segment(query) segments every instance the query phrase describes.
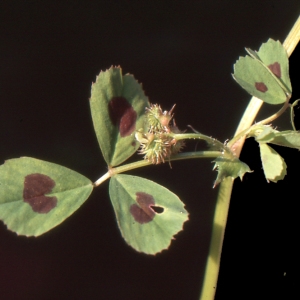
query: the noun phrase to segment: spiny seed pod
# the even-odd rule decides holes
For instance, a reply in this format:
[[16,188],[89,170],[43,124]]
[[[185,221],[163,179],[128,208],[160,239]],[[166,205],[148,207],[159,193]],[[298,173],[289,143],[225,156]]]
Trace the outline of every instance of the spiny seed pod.
[[[171,148],[171,152],[172,154],[176,154],[180,152],[185,145],[185,142],[182,140],[176,141],[178,140],[173,139]],[[176,125],[175,120],[174,118],[173,121],[173,125],[170,126],[170,131],[173,133],[182,133]]]
[[178,141],[172,137],[172,133],[179,133],[181,132],[176,125],[174,118],[173,121],[173,125],[169,124],[173,116],[173,112],[175,105],[168,111],[163,112],[161,108],[158,104],[155,104],[146,109],[146,117],[148,126],[148,132],[144,132],[142,128],[138,130],[135,135],[136,139],[141,145],[138,153],[144,155],[144,159],[145,159],[154,164],[164,163],[166,159],[169,160],[172,154],[176,154],[182,149],[184,145],[183,141]]
[[150,108],[146,108],[146,116],[148,121],[149,127],[149,131],[156,132],[163,132],[161,131],[169,132],[169,124],[173,116],[173,111],[175,107],[175,105],[172,107],[170,111],[165,111],[163,112],[161,108],[158,104],[157,104],[152,105],[151,103]]
[[141,144],[141,146],[138,153],[144,155],[144,158],[153,164],[159,164],[165,162],[165,160],[169,158],[172,153],[171,146],[172,148],[172,138],[164,134],[144,133],[139,130],[136,134],[136,138]]

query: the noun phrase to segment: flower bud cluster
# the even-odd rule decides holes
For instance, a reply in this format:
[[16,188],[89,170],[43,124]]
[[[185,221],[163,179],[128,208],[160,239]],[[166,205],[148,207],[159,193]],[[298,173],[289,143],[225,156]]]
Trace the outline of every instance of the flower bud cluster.
[[149,108],[146,108],[146,113],[145,113],[148,130],[149,131],[145,132],[141,129],[135,133],[135,138],[139,141],[141,145],[139,151],[140,154],[144,155],[144,159],[145,159],[154,164],[158,164],[163,163],[170,158],[170,156],[177,153],[181,150],[185,143],[182,140],[178,141],[172,137],[172,133],[180,133],[180,131],[176,125],[173,118],[173,125],[170,125],[170,122],[173,117],[173,112],[175,104],[170,111],[165,111],[163,112],[160,106],[156,104],[152,105],[152,103]]

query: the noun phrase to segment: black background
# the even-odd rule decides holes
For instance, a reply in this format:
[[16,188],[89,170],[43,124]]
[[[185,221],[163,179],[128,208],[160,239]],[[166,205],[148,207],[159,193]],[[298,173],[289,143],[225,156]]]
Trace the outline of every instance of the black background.
[[[239,56],[245,54],[244,46],[256,49],[270,37],[283,41],[299,14],[299,0],[261,1],[114,1],[0,1],[0,160],[24,156],[34,157],[63,165],[83,174],[94,181],[107,171],[93,129],[89,108],[90,87],[99,72],[113,65],[121,65],[124,73],[132,73],[141,82],[152,103],[158,103],[168,110],[176,102],[175,119],[181,130],[190,124],[199,131],[223,141],[231,137],[250,98],[231,78],[232,66]],[[212,162],[203,160],[173,162],[171,170],[167,164],[136,170],[129,173],[151,179],[169,188],[183,200],[190,215],[190,220],[168,250],[154,256],[139,254],[125,244],[120,235],[109,199],[107,182],[95,190],[83,206],[61,225],[38,238],[19,237],[0,223],[0,299],[198,299],[208,249],[213,211],[218,189],[211,189],[217,172],[211,172]],[[263,176],[257,144],[249,139],[240,157],[256,172],[245,175],[243,182],[235,182],[224,246],[216,299],[270,299],[275,296],[279,299],[296,299],[299,279],[299,249],[298,176],[300,162],[298,150],[275,148],[285,157],[288,167],[288,174],[285,180],[275,184],[266,182]],[[299,85],[299,50],[291,58],[291,75],[294,92],[293,99],[300,98]],[[259,119],[279,109],[265,105]],[[202,144],[189,143],[188,150],[201,149]],[[287,129],[288,122],[277,123],[279,129]]]

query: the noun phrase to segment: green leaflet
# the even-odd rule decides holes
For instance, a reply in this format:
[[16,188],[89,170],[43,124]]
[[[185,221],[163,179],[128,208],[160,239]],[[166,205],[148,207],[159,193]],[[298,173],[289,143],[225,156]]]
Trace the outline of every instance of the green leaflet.
[[289,72],[288,57],[286,51],[279,41],[275,41],[270,38],[266,43],[262,44],[258,52],[254,51],[250,49],[246,49],[250,56],[242,57],[235,63],[233,78],[250,94],[270,104],[280,104],[285,102],[290,97],[292,92],[291,83],[289,77]]
[[272,128],[271,126],[267,125],[260,125],[255,127],[249,134],[249,136],[251,136],[255,138],[258,143],[269,143],[277,145],[286,147],[293,148],[300,150],[300,132],[291,130],[283,131],[278,131]]
[[33,236],[38,236],[48,231],[62,222],[79,208],[89,196],[93,188],[92,182],[81,174],[59,165],[37,159],[26,157],[7,160],[4,164],[0,166],[0,219],[4,221],[8,228],[20,235]]
[[260,154],[264,172],[265,176],[268,181],[277,182],[278,180],[282,180],[285,177],[286,173],[286,169],[287,167],[284,160],[275,150],[264,143],[259,143],[260,149]]
[[268,144],[273,144],[286,147],[293,148],[300,150],[300,133],[295,131],[283,131],[281,132],[274,129],[268,125],[258,125],[250,132],[249,136],[253,136],[259,144],[262,163],[266,179],[269,181],[277,182],[285,177],[287,167],[283,158],[272,148]]
[[139,148],[139,144],[135,139],[135,131],[144,128],[144,119],[145,109],[149,104],[148,99],[145,95],[140,84],[129,74],[123,75],[120,67],[111,67],[110,69],[100,73],[95,82],[92,86],[90,104],[94,127],[96,134],[104,159],[109,166],[117,166],[126,160]]
[[188,214],[184,207],[184,205],[176,195],[157,183],[146,179],[134,176],[117,174],[110,179],[109,190],[110,196],[121,233],[126,242],[137,251],[149,254],[155,254],[169,247],[172,239],[174,239],[174,235],[183,229],[183,223],[188,220]]
[[272,141],[276,135],[277,131],[272,128],[271,126],[263,125],[259,127],[261,128],[256,129],[256,135],[255,137],[257,142],[267,143]]
[[274,137],[270,142],[270,143],[282,146],[293,148],[300,150],[300,133],[295,131],[284,131],[280,132],[277,132]]

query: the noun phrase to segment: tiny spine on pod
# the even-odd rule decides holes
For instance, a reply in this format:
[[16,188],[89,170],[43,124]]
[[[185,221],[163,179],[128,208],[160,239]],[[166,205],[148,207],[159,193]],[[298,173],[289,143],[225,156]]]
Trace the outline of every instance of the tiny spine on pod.
[[[147,130],[145,133],[143,129],[139,129],[136,133],[135,136],[137,140],[141,145],[138,153],[144,155],[144,158],[153,164],[158,164],[163,163],[170,158],[170,156],[178,153],[184,146],[184,141],[178,141],[171,136],[172,133],[181,133],[177,126],[173,117],[174,116],[173,112],[175,105],[168,111],[162,111],[160,105],[156,104],[151,104],[149,108],[147,106],[145,116],[146,118]],[[170,123],[173,118],[173,124]]]

